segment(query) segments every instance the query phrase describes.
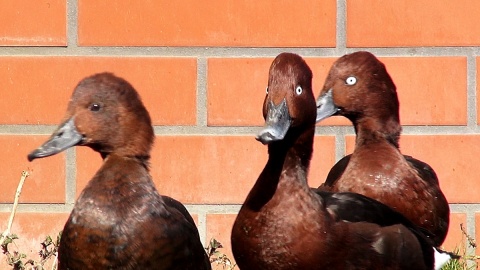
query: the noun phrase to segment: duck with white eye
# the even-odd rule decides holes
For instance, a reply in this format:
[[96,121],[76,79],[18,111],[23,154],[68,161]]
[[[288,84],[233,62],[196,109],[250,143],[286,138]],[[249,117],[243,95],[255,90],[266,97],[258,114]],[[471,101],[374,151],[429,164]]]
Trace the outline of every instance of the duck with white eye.
[[[268,114],[266,117],[265,125],[260,134],[258,134],[257,138],[264,138],[261,140],[264,145],[272,141],[281,140],[284,138],[289,128],[291,123],[291,119],[288,113],[287,105],[285,99],[277,106],[271,100],[268,104]],[[300,85],[296,86],[294,91],[297,96],[301,95],[303,93],[303,89]],[[268,85],[266,88],[266,94],[268,94]]]
[[[333,100],[332,91],[330,90],[320,99],[317,100],[317,108],[323,107],[320,113],[317,109],[317,115],[316,119],[317,123],[322,120],[336,113],[339,109],[334,104]],[[352,86],[356,84],[357,80],[358,79],[354,76],[350,76],[345,79],[345,84],[348,85]]]

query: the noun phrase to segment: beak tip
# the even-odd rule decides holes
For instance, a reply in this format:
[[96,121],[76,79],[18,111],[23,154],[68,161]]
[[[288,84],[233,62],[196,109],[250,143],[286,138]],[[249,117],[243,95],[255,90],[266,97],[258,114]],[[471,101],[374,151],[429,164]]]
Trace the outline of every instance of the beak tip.
[[37,158],[37,154],[36,154],[38,149],[33,150],[35,151],[30,152],[27,156],[28,161],[30,162]]
[[281,140],[284,138],[285,134],[281,134],[272,129],[267,127],[267,128],[262,130],[256,137],[256,140],[260,141],[263,145],[266,145],[272,142]]
[[44,157],[46,155],[42,155],[42,152],[38,150],[40,150],[41,149],[37,149],[33,150],[31,153],[30,152],[27,156],[28,161],[30,162],[34,160],[35,159]]
[[264,135],[266,134],[258,134],[255,138],[256,140],[260,142],[264,145],[266,145],[269,141],[267,137],[267,136]]

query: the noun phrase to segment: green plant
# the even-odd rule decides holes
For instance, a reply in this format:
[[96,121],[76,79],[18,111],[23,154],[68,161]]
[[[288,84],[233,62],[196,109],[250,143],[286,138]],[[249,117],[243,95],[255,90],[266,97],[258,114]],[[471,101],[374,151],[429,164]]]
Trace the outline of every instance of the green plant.
[[11,234],[3,237],[3,241],[1,245],[2,251],[7,257],[7,263],[15,269],[25,269],[24,262],[22,261],[26,258],[26,254],[18,252],[19,251],[10,251],[8,246],[11,244],[15,245],[14,241],[19,238],[15,234]]
[[480,256],[470,255],[468,253],[465,244],[466,241],[470,247],[476,247],[475,241],[466,231],[462,224],[460,224],[460,228],[462,232],[462,239],[461,244],[454,249],[453,253],[460,256],[461,258],[457,260],[452,260],[447,263],[441,270],[473,270],[477,269],[477,260],[480,259]]
[[[11,266],[15,270],[24,270],[28,269],[35,270],[43,270],[46,263],[53,258],[54,260],[52,265],[52,269],[56,268],[57,255],[61,234],[60,232],[54,242],[50,236],[46,236],[45,240],[41,244],[41,248],[38,254],[40,259],[27,258],[26,254],[19,251],[19,249],[15,242],[19,238],[14,234],[7,235],[1,245],[2,251],[6,256],[7,264]],[[14,245],[16,247],[11,249],[10,245]]]
[[222,244],[218,241],[216,239],[212,238],[209,243],[207,247],[205,248],[211,264],[214,264],[222,266],[222,269],[233,270],[236,266],[236,264],[233,264],[229,258],[223,253],[218,250],[221,248],[223,248]]

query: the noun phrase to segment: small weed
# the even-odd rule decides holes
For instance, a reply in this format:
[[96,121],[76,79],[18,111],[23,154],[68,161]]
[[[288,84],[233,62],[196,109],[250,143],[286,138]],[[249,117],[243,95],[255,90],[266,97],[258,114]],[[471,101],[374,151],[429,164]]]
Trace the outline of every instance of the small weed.
[[[7,235],[1,245],[2,251],[6,256],[6,260],[8,265],[12,266],[12,270],[43,270],[46,263],[53,258],[54,260],[53,264],[52,269],[56,268],[57,253],[61,235],[60,232],[57,237],[55,243],[50,236],[46,236],[45,240],[41,244],[42,247],[38,253],[40,259],[27,258],[26,254],[19,251],[19,249],[15,242],[18,238],[17,235],[13,234]],[[11,249],[10,245],[14,245],[15,247]]]
[[209,245],[205,248],[211,264],[221,265],[222,269],[231,270],[235,268],[237,264],[233,264],[231,260],[223,253],[218,250],[221,248],[223,248],[222,244],[218,241],[216,239],[212,238],[210,241]]
[[[452,260],[447,263],[441,270],[473,270],[477,269],[477,260],[480,259],[480,256],[467,255],[467,250],[464,243],[466,241],[470,247],[476,247],[475,241],[466,231],[461,223],[460,226],[462,233],[462,244],[453,251],[454,254],[461,256],[461,258],[457,260]],[[474,262],[469,265],[469,261]]]

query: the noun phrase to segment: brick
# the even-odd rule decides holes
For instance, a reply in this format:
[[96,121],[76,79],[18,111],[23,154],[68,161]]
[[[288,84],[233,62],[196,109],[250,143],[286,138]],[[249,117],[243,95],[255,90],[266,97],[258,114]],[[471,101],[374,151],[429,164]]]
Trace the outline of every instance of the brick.
[[259,126],[263,125],[262,106],[268,79],[268,72],[272,59],[238,59],[208,58],[207,91],[207,124],[210,126],[250,126],[254,125]]
[[[251,136],[195,136],[191,137],[181,136],[162,136],[157,138],[156,146],[152,159],[152,175],[161,193],[166,195],[170,195],[185,203],[199,204],[204,203],[242,203],[266,164],[267,158],[267,147],[263,146]],[[330,137],[320,137],[320,143],[314,147],[320,149],[312,160],[312,171],[309,178],[311,186],[317,186],[325,180],[326,172],[324,168],[333,165],[334,140]]]
[[188,1],[153,1],[137,3],[133,6],[129,0],[111,2],[79,1],[78,6],[79,14],[78,25],[79,45],[84,46],[108,46],[112,45],[133,46],[235,46],[242,47],[246,46],[277,47],[335,47],[336,0],[319,1],[302,0],[293,2],[289,1],[255,1],[215,0],[206,2]]
[[[232,264],[235,263],[234,257],[232,252],[231,243],[231,234],[232,228],[236,218],[236,214],[207,214],[206,218],[207,226],[207,241],[214,239],[220,242],[223,247],[219,251],[227,256],[231,260]],[[224,268],[219,265],[212,264],[213,268],[219,270]]]
[[[254,139],[254,136],[157,136],[152,154],[151,167],[151,174],[160,194],[171,196],[187,204],[216,203],[242,203],[266,164],[267,156],[267,149]],[[310,186],[317,187],[324,181],[329,170],[335,162],[335,138],[331,136],[316,136],[309,178]],[[77,147],[77,196],[100,167],[102,161],[99,154],[86,147]]]
[[[380,58],[385,64],[396,85],[400,102],[400,116],[403,125],[466,125],[467,118],[466,61],[466,57],[426,57],[412,58]],[[218,58],[208,59],[208,125],[215,126],[257,126],[263,124],[261,108],[268,79],[268,72],[272,59],[262,58],[236,58],[232,59]],[[305,58],[314,73],[313,88],[316,98],[322,87],[328,72],[336,58]],[[341,117],[333,117],[321,122],[321,125],[352,125],[349,121]],[[249,95],[239,95],[249,90]],[[248,81],[248,90],[244,85]],[[456,99],[450,99],[453,94]]]
[[65,157],[63,153],[57,155],[28,162],[27,157],[28,153],[40,146],[49,137],[45,136],[2,135],[0,137],[0,143],[3,147],[2,155],[0,157],[0,162],[3,168],[1,181],[2,185],[0,195],[0,203],[13,203],[14,198],[21,176],[22,170],[27,170],[29,174],[24,183],[19,202],[24,203],[60,203],[65,202]]
[[480,22],[477,12],[480,8],[480,1],[471,1],[460,3],[454,0],[442,1],[429,0],[413,1],[401,1],[389,0],[385,1],[375,0],[359,1],[347,0],[347,47],[403,47],[426,46],[475,46],[480,44],[480,30],[477,26]]
[[[267,149],[251,137],[243,136],[208,137],[198,136],[189,137],[185,136],[157,136],[152,155],[151,174],[161,194],[171,196],[185,203],[242,203],[265,165],[267,157]],[[329,170],[335,163],[335,136],[316,136],[313,155],[310,166],[309,185],[313,187],[317,187],[324,182]],[[102,160],[99,154],[86,147],[76,147],[77,159],[77,197],[101,165]],[[226,180],[237,175],[240,179]],[[230,153],[236,153],[231,157],[227,157]],[[242,165],[248,169],[241,169]],[[236,193],[239,187],[241,192]]]
[[314,142],[314,150],[313,155],[310,166],[310,171],[308,176],[308,180],[309,186],[313,187],[317,187],[324,182],[331,168],[335,163],[335,137],[331,136],[317,135]]
[[[208,102],[207,106],[208,112],[208,117],[207,121],[209,126],[263,126],[262,106],[265,95],[265,90],[268,83],[268,74],[273,58],[210,58],[208,61]],[[311,68],[314,74],[313,85],[313,90],[316,97],[319,93],[330,67],[335,60],[334,58],[306,58],[305,60]]]
[[[69,213],[25,213],[17,212],[15,216],[11,230],[11,233],[15,234],[20,238],[14,241],[16,245],[12,244],[9,245],[9,251],[19,251],[26,254],[28,259],[33,259],[36,261],[40,261],[40,257],[38,253],[41,249],[41,244],[45,239],[47,235],[51,236],[52,240],[55,241],[58,234],[63,228],[66,221],[68,219]],[[0,231],[3,232],[6,228],[10,213],[0,213]],[[6,256],[2,254],[0,257],[0,268],[3,269],[13,269],[8,266],[5,260]],[[52,269],[53,258],[44,265],[46,269]]]
[[64,115],[69,99],[74,88],[80,80],[95,73],[107,71],[112,72],[130,82],[140,94],[145,105],[149,111],[155,125],[193,125],[196,121],[196,60],[191,58],[130,57],[0,57],[0,86],[3,96],[0,100],[0,111],[6,111],[10,113],[0,115],[0,124],[58,124]]
[[[151,166],[151,174],[161,194],[171,196],[185,203],[242,203],[265,165],[267,158],[267,148],[254,140],[254,136],[228,136],[222,137],[196,136],[190,137],[189,136],[157,136],[152,155]],[[324,182],[330,169],[335,163],[335,136],[316,136],[308,180],[310,186],[317,187]],[[76,193],[77,197],[102,164],[102,160],[99,154],[87,147],[76,147],[77,163],[77,186]],[[237,172],[241,172],[239,181],[247,183],[239,185],[237,179],[229,180]],[[247,168],[247,172],[241,168],[242,165]],[[231,157],[227,157],[230,153],[236,153]],[[237,193],[240,186],[241,193]],[[249,153],[253,158],[249,157]]]
[[465,247],[466,241],[465,237],[461,230],[460,226],[461,224],[465,228],[467,227],[466,214],[464,213],[450,213],[450,221],[448,233],[446,238],[442,246],[445,250],[450,251],[454,251]]
[[436,136],[430,135],[416,136],[413,135],[409,136],[403,136],[400,143],[403,153],[410,154],[419,159],[430,164],[437,174],[443,191],[449,203],[475,203],[480,201],[480,188],[477,181],[480,175],[475,163],[476,157],[480,150],[480,136],[476,135],[448,135]]
[[[151,167],[151,174],[160,194],[170,196],[186,204],[199,203],[242,203],[266,162],[267,153],[265,148],[252,137],[230,136],[216,136],[212,137],[194,136],[157,136],[152,154]],[[77,196],[101,165],[101,159],[98,154],[87,148],[81,149],[77,147]]]
[[[467,121],[467,82],[466,57],[380,57],[380,59],[386,66],[387,70],[395,83],[400,104],[400,119],[402,125],[466,125]],[[340,121],[337,119],[329,123],[321,121],[325,125],[351,125],[350,121],[343,119]],[[455,96],[454,100],[451,96]]]
[[252,136],[157,136],[154,150],[152,154],[152,176],[161,194],[168,195],[188,204],[242,203],[265,165],[267,158],[267,149]]
[[400,117],[402,125],[466,125],[467,121],[467,82],[466,57],[402,57],[390,58],[380,58],[384,63],[396,86],[400,104]]
[[101,167],[103,161],[99,153],[94,151],[88,147],[76,147],[76,162],[77,166],[76,181],[76,199],[78,197],[89,181]]
[[66,0],[39,1],[19,0],[12,1],[6,0],[1,0],[0,5],[3,7],[0,10],[0,45],[15,46],[67,46],[66,31]]
[[[400,142],[401,150],[403,154],[410,155],[429,164],[435,171],[439,179],[440,185],[449,203],[476,203],[480,201],[480,188],[477,180],[480,176],[479,172],[474,161],[480,150],[480,135],[402,135]],[[354,136],[348,136],[346,145],[347,153],[352,153],[354,146]]]

